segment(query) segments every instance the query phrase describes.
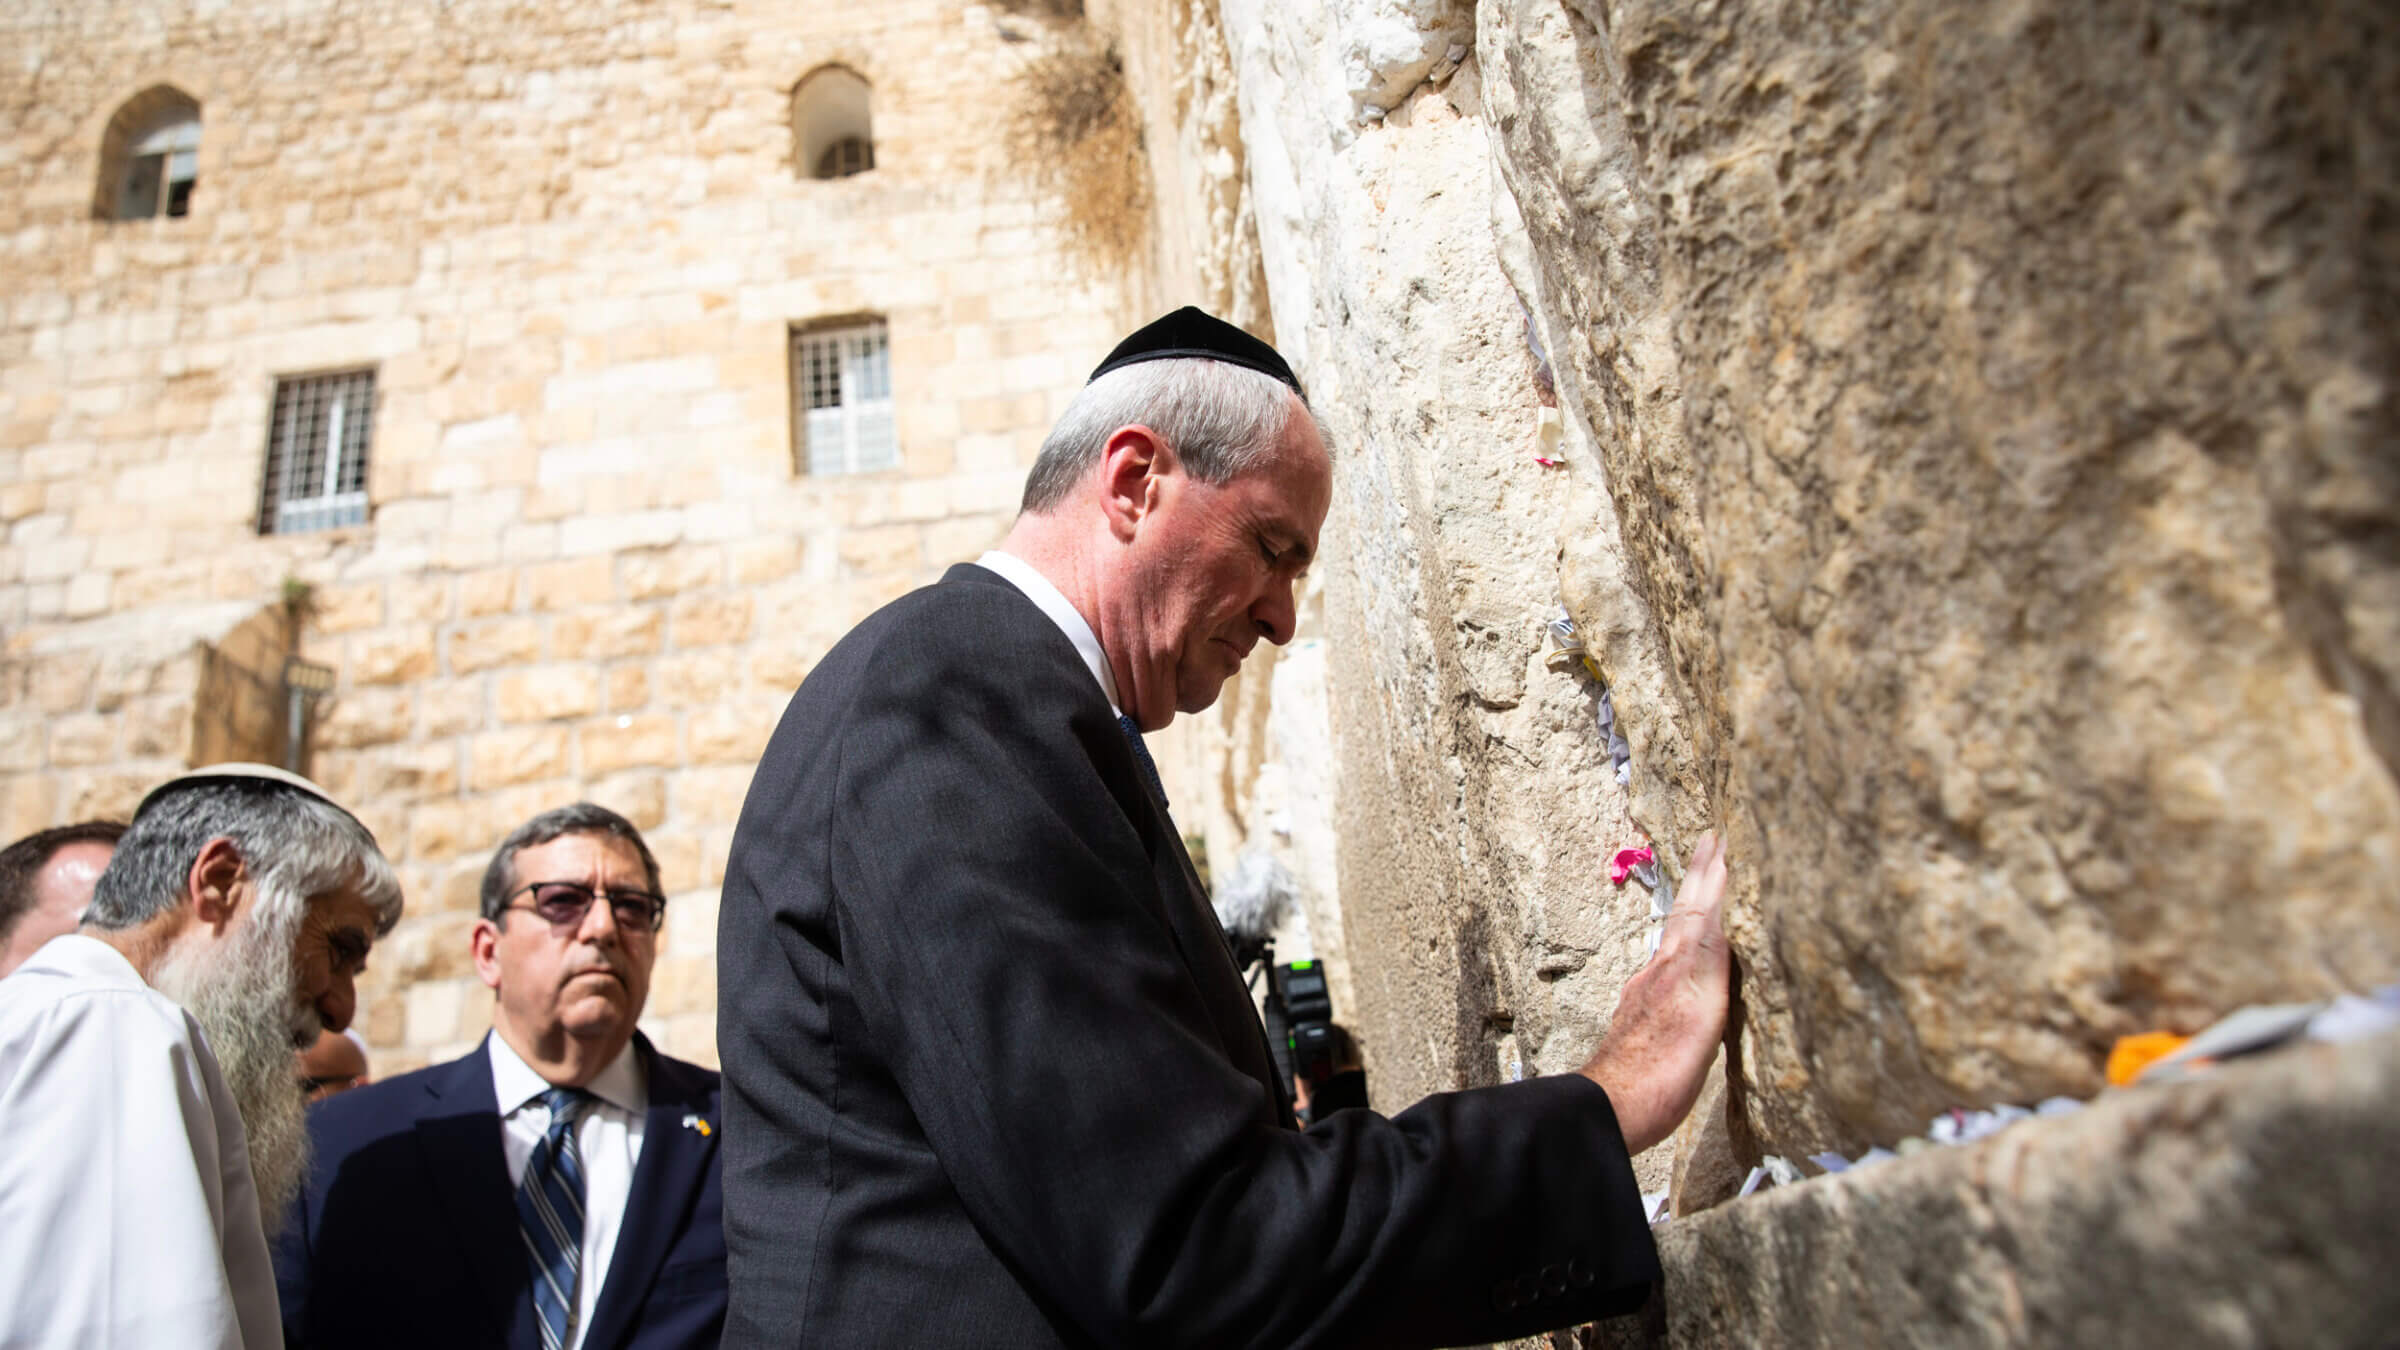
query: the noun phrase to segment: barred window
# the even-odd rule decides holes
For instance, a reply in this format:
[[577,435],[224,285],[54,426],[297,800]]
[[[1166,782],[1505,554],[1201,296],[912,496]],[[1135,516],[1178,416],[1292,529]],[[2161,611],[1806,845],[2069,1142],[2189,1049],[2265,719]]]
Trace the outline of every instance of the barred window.
[[374,405],[374,371],[369,369],[314,376],[278,379],[271,419],[258,525],[262,534],[301,533],[364,523],[367,512],[366,478]]
[[890,381],[888,327],[883,321],[833,328],[793,328],[790,340],[795,459],[810,475],[830,475],[888,469],[898,464]]
[[819,158],[814,176],[819,179],[830,179],[850,176],[871,169],[874,165],[872,144],[862,137],[852,136],[840,140],[827,147]]

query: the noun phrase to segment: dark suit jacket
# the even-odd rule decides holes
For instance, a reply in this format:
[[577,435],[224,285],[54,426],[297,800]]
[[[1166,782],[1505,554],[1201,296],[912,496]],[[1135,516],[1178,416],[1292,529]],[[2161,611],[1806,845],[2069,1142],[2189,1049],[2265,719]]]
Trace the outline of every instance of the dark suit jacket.
[[1066,637],[1011,584],[964,565],[864,621],[812,672],[773,736],[740,819],[721,899],[719,1029],[727,1085],[726,1212],[732,1292],[727,1346],[1412,1346],[1484,1341],[1589,1319],[1635,1305],[1658,1272],[1636,1187],[1605,1093],[1580,1076],[1436,1096],[1395,1118],[1351,1110],[1306,1133],[1296,1130],[1250,998],[1167,814],[1148,789],[1104,696]]
[[[540,1337],[527,1290],[529,1269],[506,1165],[488,1055],[482,1048],[465,1057],[329,1098],[309,1110],[314,1151],[311,1175],[274,1254],[287,1344],[314,1347],[500,1347],[539,1350]],[[718,1140],[721,1121],[718,1073],[659,1054],[637,1034],[650,1096],[642,1144],[617,1242],[584,1342],[588,1350],[677,1350],[718,1345],[727,1305]],[[713,1127],[706,1133],[684,1123],[688,1115]]]

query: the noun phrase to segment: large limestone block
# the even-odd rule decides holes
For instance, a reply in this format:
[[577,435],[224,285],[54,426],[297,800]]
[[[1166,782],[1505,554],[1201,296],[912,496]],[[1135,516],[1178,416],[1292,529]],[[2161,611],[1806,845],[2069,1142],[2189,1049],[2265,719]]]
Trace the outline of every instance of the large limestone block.
[[[1541,465],[1548,402],[1526,336],[1526,315],[1502,257],[1522,230],[1495,215],[1491,142],[1479,119],[1475,67],[1447,59],[1466,34],[1447,35],[1372,125],[1326,127],[1348,101],[1338,74],[1369,33],[1358,25],[1404,7],[1279,5],[1223,0],[1224,31],[1241,84],[1242,123],[1278,346],[1297,363],[1335,451],[1334,499],[1321,542],[1323,590],[1309,607],[1323,647],[1307,659],[1322,673],[1287,685],[1281,666],[1243,676],[1214,714],[1237,751],[1224,757],[1226,805],[1254,802],[1242,848],[1288,844],[1295,864],[1335,874],[1343,904],[1324,951],[1347,962],[1336,1015],[1359,1032],[1377,1104],[1395,1110],[1430,1092],[1575,1069],[1597,1041],[1617,988],[1643,962],[1647,897],[1606,879],[1609,853],[1640,841],[1597,731],[1598,686],[1580,674],[1545,669],[1542,633],[1559,597],[1558,520],[1577,492],[1577,473]],[[1296,701],[1322,688],[1323,731],[1288,740],[1275,733],[1306,725]],[[1644,1162],[1647,1185],[1666,1184],[1669,1158]],[[1274,718],[1247,714],[1271,693]],[[1290,810],[1261,809],[1284,789]]]
[[2232,1066],[2205,1082],[2114,1094],[2072,1118],[2026,1122],[1978,1145],[1933,1152],[1732,1202],[1658,1231],[1665,1285],[1644,1316],[1603,1324],[1592,1344],[1625,1347],[2023,1347],[2171,1346],[2183,1350],[2268,1346],[2387,1347],[2400,1312],[2400,1283],[2388,1278],[2400,1247],[2389,1203],[2400,1147],[2389,1113],[2400,1098],[2400,1034],[2341,1047],[2315,1045]]
[[1675,676],[1653,706],[1621,703],[1642,773],[1658,744],[1689,745],[1690,769],[1643,821],[1678,846],[1704,818],[1732,831],[1743,1005],[1731,1115],[1752,1146],[1783,1152],[1901,1136],[1941,1106],[2092,1092],[2110,1039],[2155,1024],[2188,1029],[2234,1006],[2386,981],[2400,966],[2399,488],[2390,317],[2400,274],[2392,147],[2400,130],[2400,20],[2382,6],[1784,4],[1492,0],[1477,11],[1491,129],[1539,261],[1535,283],[1566,400],[1590,426],[1621,531],[1621,554],[1567,543],[1567,591],[1587,627],[1609,622],[1593,570],[1620,564],[1652,609]]

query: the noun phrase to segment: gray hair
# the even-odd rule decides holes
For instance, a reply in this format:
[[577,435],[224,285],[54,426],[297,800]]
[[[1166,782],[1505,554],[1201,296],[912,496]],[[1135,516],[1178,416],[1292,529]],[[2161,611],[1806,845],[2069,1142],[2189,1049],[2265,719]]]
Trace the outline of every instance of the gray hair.
[[1202,482],[1220,484],[1265,462],[1279,444],[1295,411],[1313,417],[1292,387],[1266,373],[1207,358],[1175,358],[1142,362],[1113,370],[1090,382],[1075,396],[1046,439],[1027,480],[1020,509],[1037,515],[1058,507],[1099,460],[1110,437],[1124,426],[1146,425],[1169,444],[1188,473]]
[[205,846],[214,839],[228,838],[258,884],[259,918],[271,923],[293,923],[310,900],[345,889],[352,890],[379,915],[378,932],[388,933],[402,915],[402,893],[396,874],[365,827],[343,810],[309,793],[269,780],[212,780],[171,787],[150,800],[118,842],[111,861],[99,880],[84,921],[104,929],[132,928],[169,912],[185,900],[191,870]]
[[489,862],[481,882],[480,911],[485,919],[501,923],[507,900],[516,888],[513,859],[521,850],[542,845],[564,836],[578,834],[599,834],[628,842],[635,850],[645,870],[648,887],[653,893],[664,895],[658,863],[637,828],[622,815],[594,803],[580,802],[546,811],[521,824],[504,839]]

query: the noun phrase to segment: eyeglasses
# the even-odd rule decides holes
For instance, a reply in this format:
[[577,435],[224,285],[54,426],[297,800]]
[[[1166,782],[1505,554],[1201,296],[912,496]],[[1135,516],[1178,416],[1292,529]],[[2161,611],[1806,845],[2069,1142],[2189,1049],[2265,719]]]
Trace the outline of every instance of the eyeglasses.
[[605,894],[617,927],[630,932],[653,933],[662,925],[665,906],[665,898],[645,891],[613,889],[603,892],[576,882],[535,882],[519,888],[507,898],[530,893],[533,898],[529,906],[504,905],[503,909],[527,909],[555,926],[580,926],[595,899]]

